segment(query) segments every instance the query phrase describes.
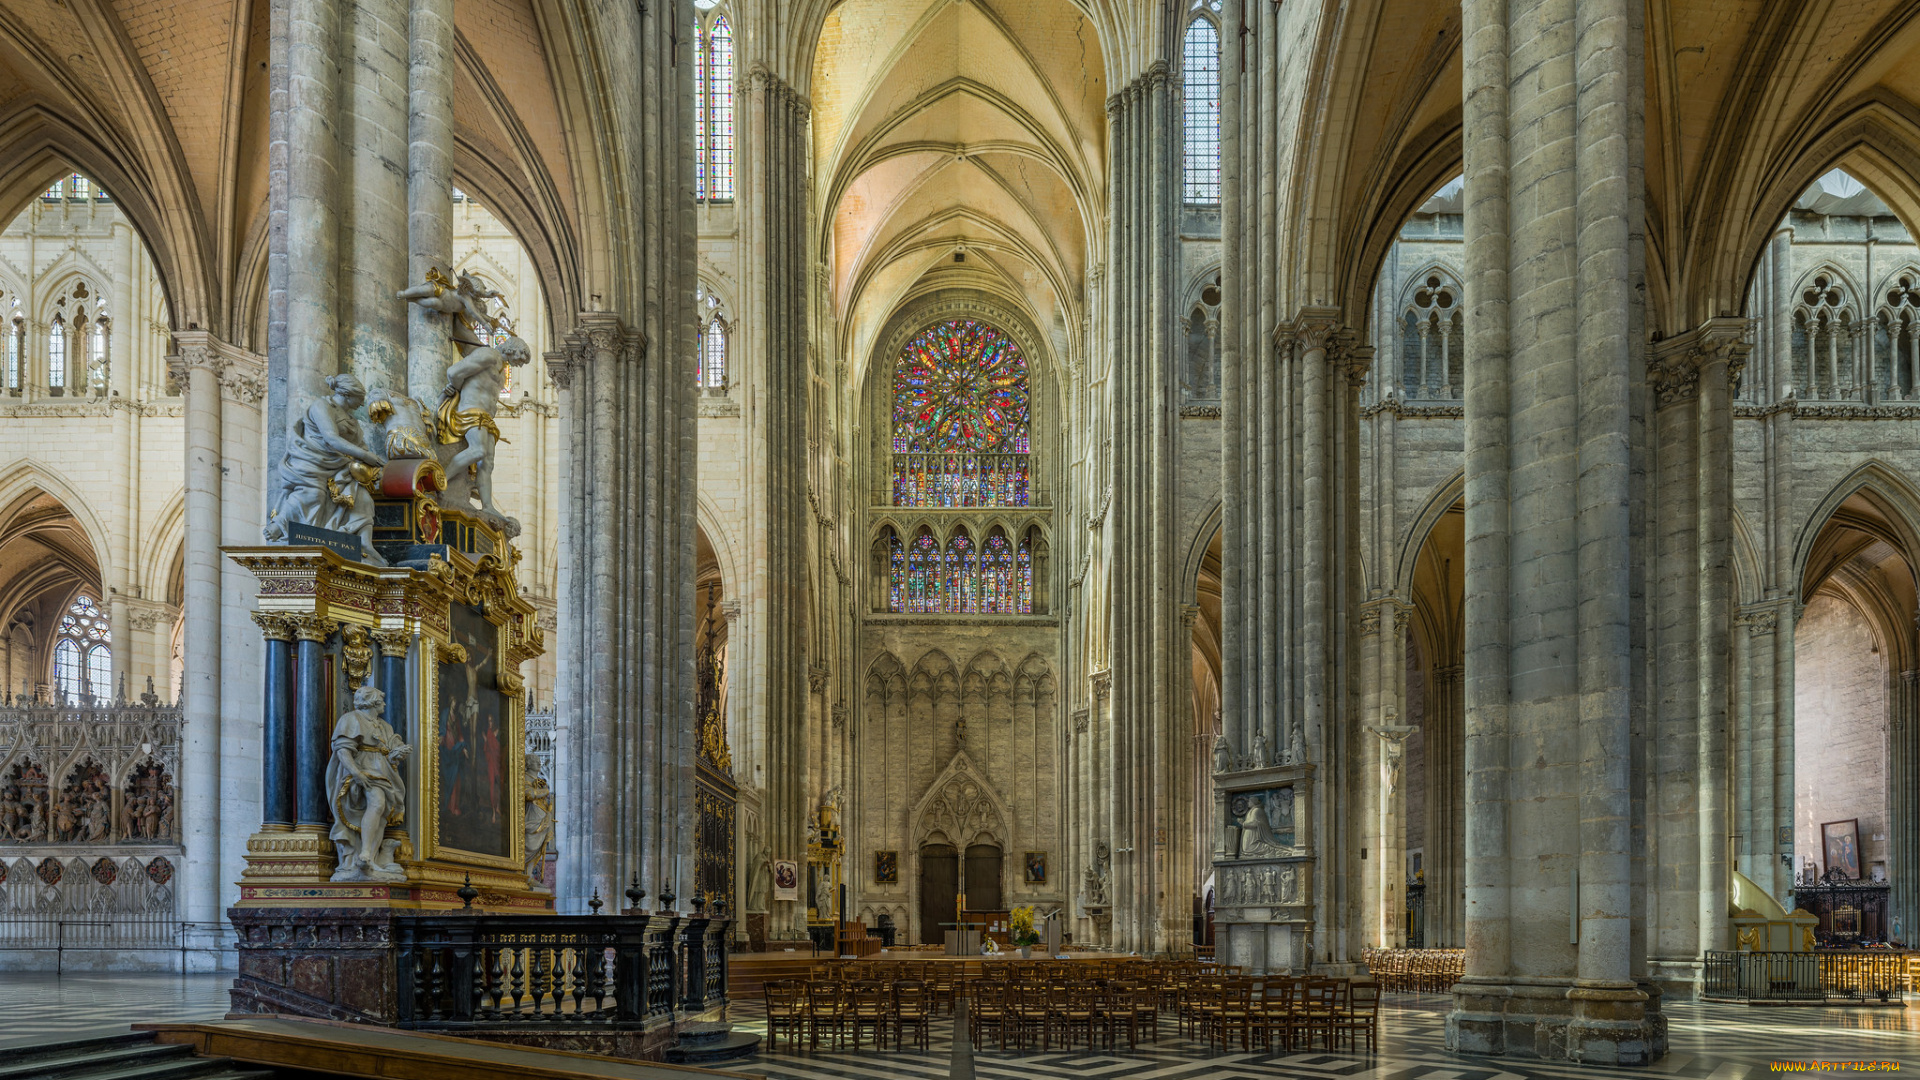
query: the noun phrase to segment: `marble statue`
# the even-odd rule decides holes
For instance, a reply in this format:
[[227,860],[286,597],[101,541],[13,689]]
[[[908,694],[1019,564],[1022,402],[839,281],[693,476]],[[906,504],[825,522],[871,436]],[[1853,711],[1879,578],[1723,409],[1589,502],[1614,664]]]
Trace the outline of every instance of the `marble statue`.
[[429,415],[424,405],[417,399],[379,387],[369,394],[367,408],[369,418],[382,427],[386,459],[434,459],[436,455],[433,445]]
[[440,460],[449,477],[443,502],[467,508],[477,496],[481,511],[511,535],[518,535],[519,522],[500,513],[493,503],[492,482],[496,446],[504,441],[494,420],[510,369],[526,365],[532,357],[526,342],[510,333],[510,325],[504,316],[490,311],[488,301],[501,299],[499,291],[488,289],[478,278],[464,272],[451,282],[435,267],[423,283],[397,293],[396,297],[449,317],[450,335],[461,357],[447,368],[447,383],[436,412],[438,444],[461,448]]
[[357,536],[362,540],[362,559],[375,565],[387,565],[373,546],[373,498],[369,488],[386,462],[366,447],[360,426],[352,413],[365,402],[366,389],[354,375],[341,373],[327,378],[329,396],[315,400],[294,424],[280,471],[281,490],[263,533],[269,542],[285,542],[288,535],[287,525],[295,522]]
[[1297,765],[1305,763],[1306,755],[1303,732],[1300,726],[1297,725],[1293,728],[1288,746],[1286,764]]
[[1083,873],[1083,887],[1085,895],[1084,905],[1091,907],[1105,907],[1108,903],[1106,881],[1096,869],[1088,868]]
[[439,442],[445,446],[466,445],[444,463],[449,479],[449,492],[458,491],[452,484],[462,477],[471,477],[470,491],[477,496],[482,512],[508,522],[493,504],[492,483],[496,446],[504,440],[494,419],[510,369],[524,366],[530,361],[530,349],[522,339],[510,335],[498,346],[481,346],[473,349],[447,369],[447,382],[437,414]]
[[329,836],[335,843],[339,861],[333,881],[405,881],[405,871],[394,861],[399,842],[389,831],[404,820],[405,786],[397,768],[413,750],[384,721],[385,694],[374,686],[361,686],[354,694],[354,709],[341,715],[334,728],[326,777],[333,823]]
[[1264,768],[1271,764],[1268,742],[1263,732],[1256,731],[1253,737],[1250,755],[1250,766],[1255,769]]
[[1245,816],[1237,822],[1243,834],[1239,853],[1242,858],[1261,858],[1289,855],[1291,849],[1276,838],[1276,833],[1270,818],[1266,795],[1261,793],[1250,796]]
[[1232,754],[1230,745],[1223,735],[1218,735],[1214,743],[1214,771],[1216,775],[1232,772]]
[[524,760],[525,808],[525,869],[530,887],[544,888],[544,863],[554,832],[553,791],[538,757],[527,755]]

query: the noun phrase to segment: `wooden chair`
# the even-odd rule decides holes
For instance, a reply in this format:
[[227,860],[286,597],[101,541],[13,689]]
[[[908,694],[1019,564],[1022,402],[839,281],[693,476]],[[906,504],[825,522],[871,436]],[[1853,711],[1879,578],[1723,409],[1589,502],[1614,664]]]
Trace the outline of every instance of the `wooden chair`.
[[1050,1048],[1051,1038],[1054,1032],[1058,1032],[1064,1049],[1072,1050],[1076,1030],[1084,1033],[1089,1051],[1093,1049],[1093,1035],[1096,1019],[1101,1010],[1100,995],[1095,985],[1088,982],[1072,982],[1049,988],[1049,1028],[1046,1048]]
[[1252,996],[1252,979],[1233,977],[1221,980],[1217,993],[1217,1006],[1208,1018],[1211,1022],[1213,1036],[1220,1042],[1222,1049],[1226,1049],[1230,1039],[1237,1030],[1243,1052],[1250,1049],[1255,1017]]
[[845,991],[841,984],[830,979],[809,983],[806,1004],[808,1019],[810,1048],[819,1048],[822,1029],[831,1028],[836,1049],[844,1044],[847,1003]]
[[893,984],[893,1014],[892,1018],[897,1050],[903,1049],[904,1036],[909,1026],[915,1030],[917,1045],[921,1051],[929,1050],[932,1003],[930,992],[925,983],[917,980],[901,980]]
[[989,1031],[1000,1038],[1000,1049],[1006,1049],[1006,1035],[1010,1027],[1020,1024],[1008,1000],[1008,984],[989,978],[974,981],[966,1007],[966,1020],[976,1048],[987,1044],[980,1038]]
[[781,1032],[786,1031],[791,1043],[797,1046],[807,1025],[808,1015],[805,998],[805,984],[795,980],[779,980],[766,983],[764,989],[767,1012],[768,1034],[768,1050],[776,1049]]
[[1272,1050],[1278,1038],[1279,1045],[1288,1050],[1294,1049],[1300,1021],[1299,980],[1286,976],[1276,975],[1264,977],[1260,991],[1254,1002],[1254,1031],[1265,1047]]
[[1360,1038],[1364,1036],[1368,1053],[1373,1053],[1376,1048],[1380,986],[1373,981],[1356,981],[1349,985],[1347,1005],[1335,1015],[1333,1024],[1336,1043],[1343,1034],[1348,1044],[1357,1051]]
[[885,984],[873,981],[862,981],[852,985],[848,1020],[851,1024],[855,1051],[861,1046],[861,1032],[864,1027],[873,1028],[876,1049],[884,1049],[884,1039],[891,1016],[891,996]]
[[1008,982],[1008,1010],[1013,1026],[1013,1034],[1016,1048],[1024,1049],[1031,1042],[1037,1038],[1045,1045],[1048,1036],[1051,1016],[1051,991],[1045,984]]
[[1142,1032],[1157,1044],[1161,997],[1157,986],[1149,982],[1115,984],[1111,989],[1109,1003],[1111,1022],[1115,1028],[1125,1025],[1130,1050],[1136,1049]]
[[1307,1044],[1311,1045],[1317,1040],[1321,1048],[1331,1051],[1333,1026],[1337,1008],[1340,980],[1321,978],[1309,978],[1304,981],[1300,1002],[1300,1017],[1298,1023]]
[[928,981],[932,1005],[936,1011],[944,1009],[946,1015],[953,1015],[955,1011],[956,993],[956,965],[945,963],[933,963]]

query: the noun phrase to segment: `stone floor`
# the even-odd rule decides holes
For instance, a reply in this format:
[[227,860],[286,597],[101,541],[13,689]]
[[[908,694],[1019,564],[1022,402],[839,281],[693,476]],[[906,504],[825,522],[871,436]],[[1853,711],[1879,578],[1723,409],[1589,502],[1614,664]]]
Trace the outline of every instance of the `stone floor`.
[[[1206,1043],[1183,1040],[1172,1023],[1163,1023],[1161,1041],[1137,1051],[1003,1052],[992,1046],[973,1051],[953,1046],[951,1020],[936,1021],[930,1051],[831,1050],[769,1053],[724,1067],[780,1080],[905,1080],[976,1076],[1008,1080],[1105,1080],[1268,1080],[1272,1078],[1341,1078],[1345,1080],[1517,1080],[1619,1077],[1620,1071],[1544,1065],[1517,1060],[1459,1058],[1443,1052],[1443,1018],[1450,999],[1436,995],[1389,996],[1382,1009],[1382,1039],[1378,1054],[1216,1052]],[[1698,1080],[1742,1080],[1767,1076],[1774,1061],[1893,1061],[1909,1070],[1920,1067],[1920,1001],[1911,1009],[1765,1008],[1725,1005],[1669,1005],[1671,1053],[1645,1073]],[[46,974],[8,973],[0,978],[0,1047],[122,1031],[133,1021],[216,1019],[225,1012],[230,975]],[[735,1005],[735,1023],[744,1030],[765,1032],[764,1010],[754,1002]]]

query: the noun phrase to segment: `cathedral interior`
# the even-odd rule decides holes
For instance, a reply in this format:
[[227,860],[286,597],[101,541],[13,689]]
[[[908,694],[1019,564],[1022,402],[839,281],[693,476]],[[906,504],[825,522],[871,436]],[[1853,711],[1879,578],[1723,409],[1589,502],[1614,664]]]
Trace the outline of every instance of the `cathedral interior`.
[[[1897,0],[415,0],[0,0],[0,987],[0,1078],[201,1062],[210,1076],[375,1076],[372,1057],[490,1075],[638,1076],[662,1060],[775,1078],[972,1076],[976,1056],[1033,1076],[1571,1076],[1636,1065],[1732,1079],[1816,1059],[1895,1067],[1920,1049],[1920,769],[1920,4]],[[895,1049],[861,1049],[861,985],[881,994]]]

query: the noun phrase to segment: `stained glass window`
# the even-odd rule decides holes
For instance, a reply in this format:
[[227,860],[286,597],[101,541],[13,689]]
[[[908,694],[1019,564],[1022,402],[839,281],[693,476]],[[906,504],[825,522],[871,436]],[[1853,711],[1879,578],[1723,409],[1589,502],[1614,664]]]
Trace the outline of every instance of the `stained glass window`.
[[695,106],[694,131],[695,188],[696,200],[704,200],[706,189],[706,100],[707,90],[706,67],[706,48],[696,35],[693,73]]
[[[695,197],[698,202],[727,201],[734,199],[734,43],[729,19],[722,13],[706,29],[698,30],[694,50],[694,86],[695,108],[694,125]],[[695,5],[704,11],[714,8],[714,2]]]
[[1023,538],[1018,549],[1014,582],[1016,611],[1027,613],[1033,611],[1032,551],[1033,537],[1031,533]]
[[1027,362],[1015,342],[985,323],[964,319],[937,324],[911,339],[896,362],[894,404],[894,501],[896,505],[958,507],[1027,505],[1029,494],[1029,392]]
[[110,633],[107,619],[91,596],[83,593],[75,599],[62,619],[54,652],[54,688],[64,703],[70,706],[80,706],[88,696],[104,701],[112,696]]
[[905,549],[898,535],[890,528],[886,530],[890,550],[889,583],[890,600],[888,610],[898,612],[907,611],[908,570]]
[[1027,609],[1018,604],[1016,593],[1016,572],[1013,548],[1002,531],[996,528],[982,545],[981,568],[980,612],[986,614],[1022,612]]
[[63,388],[65,384],[66,364],[66,328],[63,319],[57,316],[49,329],[48,384],[49,388]]
[[1183,41],[1184,147],[1184,202],[1190,205],[1217,205],[1220,201],[1220,132],[1219,128],[1220,76],[1219,33],[1213,22],[1205,18],[1196,18],[1190,24]]
[[977,587],[978,561],[971,538],[963,525],[956,532],[947,545],[945,595],[944,610],[953,613],[970,613],[978,610],[978,592]]
[[922,530],[914,539],[906,554],[906,611],[913,613],[941,612],[944,603],[942,568],[942,555],[939,541],[928,531]]
[[85,176],[75,172],[70,179],[71,184],[69,197],[75,200],[85,200],[91,195],[91,181]]

